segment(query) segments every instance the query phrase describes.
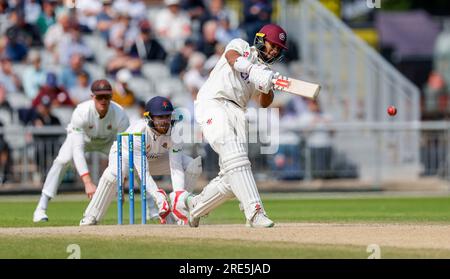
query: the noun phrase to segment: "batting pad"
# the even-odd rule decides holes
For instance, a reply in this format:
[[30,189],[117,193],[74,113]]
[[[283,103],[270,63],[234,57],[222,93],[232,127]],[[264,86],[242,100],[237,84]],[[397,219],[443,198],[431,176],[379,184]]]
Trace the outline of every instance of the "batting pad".
[[207,185],[199,195],[194,197],[193,203],[195,204],[194,208],[190,213],[193,218],[201,217],[207,214],[227,200],[233,198],[234,196],[229,185],[224,182],[221,177],[216,177]]
[[244,208],[245,215],[248,221],[252,218],[256,211],[263,210],[262,202],[251,170],[251,166],[244,144],[236,141],[228,141],[222,145],[221,151],[223,167],[225,171],[225,176],[226,180],[230,185],[233,192]]

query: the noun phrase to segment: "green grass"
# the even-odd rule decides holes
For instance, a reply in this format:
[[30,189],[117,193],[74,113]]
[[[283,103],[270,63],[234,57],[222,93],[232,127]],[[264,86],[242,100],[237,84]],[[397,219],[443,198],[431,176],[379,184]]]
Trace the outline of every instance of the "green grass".
[[[275,197],[266,194],[263,199],[266,210],[274,221],[279,222],[361,222],[406,223],[450,223],[450,197],[415,197],[389,198],[379,197],[357,198],[300,198],[296,199]],[[36,205],[38,197],[32,199],[10,199],[4,198],[0,199],[0,227],[60,226],[74,225],[78,224],[88,203],[86,200],[57,200],[50,202],[48,213],[51,222],[36,225],[32,221],[32,215]],[[230,201],[221,206],[204,219],[204,223],[211,224],[221,224],[244,223],[243,212],[239,212],[237,201]],[[110,208],[102,224],[116,224],[117,220],[115,202]],[[135,208],[137,222],[140,217],[140,204],[136,203]],[[124,210],[124,219],[127,220],[128,208],[126,203]]]
[[[279,242],[268,243],[234,240],[224,240],[166,239],[159,237],[138,238],[134,237],[114,237],[77,236],[73,235],[61,237],[29,236],[0,236],[0,258],[67,258],[69,254],[65,250],[70,243],[80,244],[82,258],[222,258],[358,258],[363,259],[369,257],[365,247],[346,245],[320,245]],[[450,197],[376,197],[304,198],[301,194],[273,195],[263,195],[264,205],[271,218],[276,222],[292,222],[383,223],[450,224]],[[50,203],[48,213],[51,222],[36,224],[32,223],[32,214],[39,197],[0,197],[0,227],[34,227],[57,226],[77,226],[88,201],[78,196],[62,195]],[[236,201],[230,201],[217,209],[201,222],[208,224],[244,224],[244,219]],[[450,250],[416,249],[406,249],[382,247],[382,258],[450,258]],[[102,224],[116,224],[116,206],[113,202]],[[140,217],[140,204],[136,202],[136,222]],[[125,222],[127,222],[128,208],[126,205],[124,211]]]
[[[19,237],[21,238],[0,236],[0,258],[50,258],[63,259],[71,255],[72,251],[67,252],[68,245],[73,244],[79,245],[81,258],[126,258],[195,259],[234,258],[257,259],[271,258],[276,259],[282,258],[286,259],[291,258],[297,259],[306,258],[341,258],[364,259],[369,256],[365,247],[346,245],[304,245],[280,242],[260,243],[245,241],[217,240],[204,240],[200,241],[192,239],[166,239],[158,237],[143,239],[125,237],[117,238],[106,237],[101,239],[83,236],[79,237],[41,237],[35,238]],[[381,251],[381,258],[450,258],[450,251],[446,250],[418,249],[406,249],[383,247]]]

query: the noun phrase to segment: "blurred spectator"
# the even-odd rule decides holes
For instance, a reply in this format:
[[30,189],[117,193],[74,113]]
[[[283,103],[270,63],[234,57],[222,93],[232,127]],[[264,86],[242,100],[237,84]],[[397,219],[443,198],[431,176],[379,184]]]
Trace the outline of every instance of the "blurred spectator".
[[191,19],[191,20],[196,19],[198,19],[204,16],[207,11],[205,4],[203,0],[180,0],[180,5],[183,10],[187,12],[187,13]]
[[63,68],[60,78],[60,82],[63,86],[65,88],[70,91],[70,90],[76,86],[78,77],[78,74],[86,70],[84,66],[85,61],[83,56],[79,54],[75,54],[71,56],[70,61],[70,65]]
[[42,44],[41,38],[38,30],[35,26],[30,24],[25,21],[25,15],[20,9],[16,9],[11,11],[9,19],[11,25],[6,31],[8,38],[14,41],[27,47],[28,48],[34,46],[41,46]]
[[[0,136],[0,185],[3,185],[8,179],[12,173],[12,169],[13,163],[12,161],[11,150],[8,143],[7,142],[4,138],[3,133],[1,133]],[[0,120],[0,128],[4,128],[4,125]],[[1,90],[1,85],[0,87],[0,92]]]
[[0,0],[0,35],[4,34],[4,32],[8,26],[8,14],[7,12],[9,7],[8,4],[8,0]]
[[121,69],[125,68],[129,70],[133,73],[135,74],[139,74],[140,73],[140,69],[142,65],[142,60],[139,58],[133,57],[127,54],[123,49],[124,48],[114,48],[115,52],[115,54],[108,62],[106,68],[108,74],[110,75],[114,75]]
[[56,22],[56,16],[55,9],[56,11],[57,0],[44,0],[43,3],[43,9],[36,23],[37,26],[42,37],[43,36],[44,36],[50,26],[54,25]]
[[35,98],[41,86],[45,84],[46,80],[46,72],[43,68],[41,62],[41,57],[39,51],[34,50],[29,52],[28,59],[29,66],[26,67],[23,74],[23,79],[22,79],[24,91],[27,97],[31,100]]
[[58,62],[59,56],[59,50],[58,45],[60,41],[65,41],[70,35],[71,19],[69,13],[66,11],[57,14],[57,23],[50,26],[45,34],[44,40],[44,44],[47,50],[53,54],[55,62]]
[[13,110],[10,104],[7,99],[8,92],[7,91],[5,87],[3,86],[1,82],[0,83],[0,109],[5,110],[9,112],[11,117],[12,117]]
[[196,100],[198,92],[201,87],[205,82],[207,78],[207,74],[204,70],[204,65],[206,60],[206,56],[199,52],[194,52],[189,59],[187,72],[183,75],[183,81],[185,85],[189,91],[191,95],[191,102],[190,102],[184,106],[190,111],[191,115],[194,115],[194,108],[193,101]]
[[[201,27],[203,28],[204,23],[205,23],[210,20],[218,21],[223,17],[227,17],[231,22],[231,18],[233,14],[234,15],[233,11],[230,10],[225,8],[225,4],[223,0],[210,0],[208,4],[208,8],[206,13],[204,14],[202,18]],[[233,15],[233,25],[237,27],[237,21]]]
[[128,14],[124,12],[120,12],[118,17],[115,20],[111,27],[109,35],[109,45],[118,48],[122,48],[126,51],[128,51],[132,44],[133,44],[139,33],[138,29],[130,23],[131,18]]
[[213,69],[223,54],[225,50],[225,45],[218,43],[215,47],[215,53],[208,58],[205,63],[204,67],[206,72],[208,73],[213,70]]
[[58,86],[57,81],[57,76],[53,73],[47,73],[46,84],[42,86],[38,94],[32,102],[32,107],[35,108],[42,103],[43,99],[50,98],[52,106],[75,106],[66,90],[62,87]]
[[[38,173],[42,174],[46,173],[49,169],[58,151],[58,145],[57,143],[61,137],[58,135],[33,134],[33,143],[36,147],[35,160],[37,163],[38,169]],[[51,112],[52,106],[52,102],[49,96],[43,96],[40,103],[36,106],[35,110],[33,110],[31,118],[31,122],[34,127],[53,126],[60,126],[61,124],[60,120],[55,116]]]
[[180,9],[180,0],[165,0],[164,2],[167,7],[163,9],[157,14],[153,23],[158,37],[160,37],[164,47],[168,52],[173,53],[181,49],[183,43],[191,34],[191,23],[190,19],[186,13]]
[[114,22],[113,20],[115,16],[115,13],[112,7],[112,0],[103,0],[102,3],[102,9],[97,15],[97,24],[96,28],[100,33],[100,34],[105,41],[109,42],[109,31]]
[[25,22],[26,22],[30,24],[35,24],[42,10],[41,5],[35,0],[25,0],[24,3]]
[[7,92],[12,93],[16,93],[20,91],[21,91],[22,86],[21,81],[19,77],[14,71],[13,69],[11,60],[10,60],[6,58],[2,58],[1,60],[0,58],[0,83],[2,83],[7,91]]
[[197,50],[201,52],[207,56],[208,57],[214,54],[216,44],[218,43],[216,39],[217,22],[213,20],[210,20],[204,24],[203,29],[202,36],[197,45]]
[[132,126],[137,123],[137,122],[142,120],[143,115],[145,111],[145,108],[146,102],[142,100],[136,100],[135,104],[134,109],[127,109],[126,111],[130,121],[130,126]]
[[139,24],[140,32],[139,36],[136,39],[130,50],[130,55],[134,57],[138,57],[143,60],[152,61],[159,60],[164,61],[166,57],[166,52],[157,40],[152,37],[152,32],[150,24],[146,19]]
[[20,62],[26,58],[28,51],[28,47],[24,44],[17,41],[16,38],[13,33],[10,33],[3,37],[0,37],[0,56],[3,56],[15,62]]
[[113,93],[112,100],[120,105],[124,107],[130,107],[134,105],[135,103],[135,95],[133,91],[128,87],[128,83],[131,79],[132,77],[132,73],[127,69],[123,69],[119,71],[118,71],[116,75],[116,82],[113,89]]
[[170,72],[172,76],[176,76],[181,75],[183,74],[187,66],[189,57],[190,57],[195,50],[195,44],[194,42],[190,40],[186,40],[186,41],[183,47],[181,48],[179,52],[175,54],[171,62],[170,63]]
[[69,90],[69,93],[71,98],[75,105],[76,105],[84,101],[91,99],[90,80],[89,74],[85,71],[82,71],[77,74],[77,82],[76,86]]
[[295,120],[302,116],[302,114],[309,111],[307,102],[305,98],[299,97],[294,97],[289,100],[288,100],[283,110],[284,112],[283,116],[282,121],[289,122],[295,122]]
[[199,52],[194,52],[189,59],[188,66],[188,70],[183,77],[183,80],[186,86],[192,94],[192,100],[195,100],[199,89],[203,85],[207,78],[207,76],[204,72],[204,65],[206,60],[206,56]]
[[302,114],[298,120],[299,125],[306,125],[306,146],[310,149],[311,159],[311,165],[313,177],[321,177],[326,176],[329,171],[331,171],[332,153],[332,146],[331,131],[324,129],[325,125],[331,122],[331,116],[322,112],[317,101],[308,100],[308,111]]
[[434,49],[433,70],[429,75],[427,83],[424,88],[425,94],[425,111],[429,119],[431,115],[434,118],[441,118],[450,115],[450,19],[444,22],[444,28],[437,38]]
[[46,126],[57,126],[61,125],[60,120],[51,113],[52,103],[52,101],[49,96],[46,95],[41,98],[41,100],[36,107],[35,113],[32,118],[32,122],[33,126],[39,127]]
[[247,36],[247,40],[251,43],[253,40],[256,33],[266,24],[270,23],[271,19],[272,9],[272,0],[243,0],[244,8],[243,6],[244,14],[244,19],[242,23],[242,27],[245,31]]
[[82,39],[81,28],[78,24],[74,23],[69,30],[71,36],[67,36],[62,39],[59,45],[59,60],[58,60],[61,64],[65,65],[69,64],[71,57],[76,54],[82,55],[85,59],[90,60],[93,56],[93,51],[86,45]]
[[146,13],[147,9],[144,2],[140,0],[116,0],[115,2],[114,0],[113,8],[117,11],[121,11],[125,12],[134,20],[139,20],[143,19],[147,17]]
[[218,17],[218,25],[216,31],[216,40],[220,43],[224,45],[226,45],[233,39],[242,37],[240,33],[239,29],[235,29],[231,27],[229,16],[225,13],[221,13]]
[[101,12],[102,4],[100,0],[76,0],[76,14],[78,22],[81,26],[82,30],[90,32],[95,30],[97,22],[97,15]]

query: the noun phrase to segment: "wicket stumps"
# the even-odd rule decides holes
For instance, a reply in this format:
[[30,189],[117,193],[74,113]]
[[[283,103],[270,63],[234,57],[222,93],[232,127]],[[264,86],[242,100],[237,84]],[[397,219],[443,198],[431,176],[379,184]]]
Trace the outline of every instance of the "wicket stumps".
[[117,136],[117,178],[118,214],[118,223],[119,225],[123,224],[123,188],[122,165],[122,137],[128,137],[128,169],[129,191],[129,223],[134,225],[134,137],[136,136],[141,138],[141,152],[140,156],[141,160],[141,175],[140,179],[141,183],[141,223],[146,225],[146,142],[144,133],[119,133]]

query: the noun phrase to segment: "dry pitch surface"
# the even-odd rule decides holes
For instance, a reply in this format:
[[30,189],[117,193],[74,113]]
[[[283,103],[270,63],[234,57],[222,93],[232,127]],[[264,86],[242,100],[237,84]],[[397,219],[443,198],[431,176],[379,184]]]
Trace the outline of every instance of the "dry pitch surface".
[[121,237],[129,235],[136,237],[144,237],[187,238],[199,240],[204,239],[215,240],[213,239],[234,240],[261,241],[266,243],[272,241],[302,244],[360,245],[377,244],[383,246],[417,249],[439,249],[450,250],[450,225],[384,224],[351,224],[329,223],[277,223],[274,228],[266,229],[256,229],[248,228],[242,225],[202,225],[198,228],[181,227],[177,226],[147,225],[129,225],[117,226],[113,225],[86,227],[52,227],[30,228],[0,228],[0,236],[47,237],[56,236],[60,237],[67,236],[78,236]]

